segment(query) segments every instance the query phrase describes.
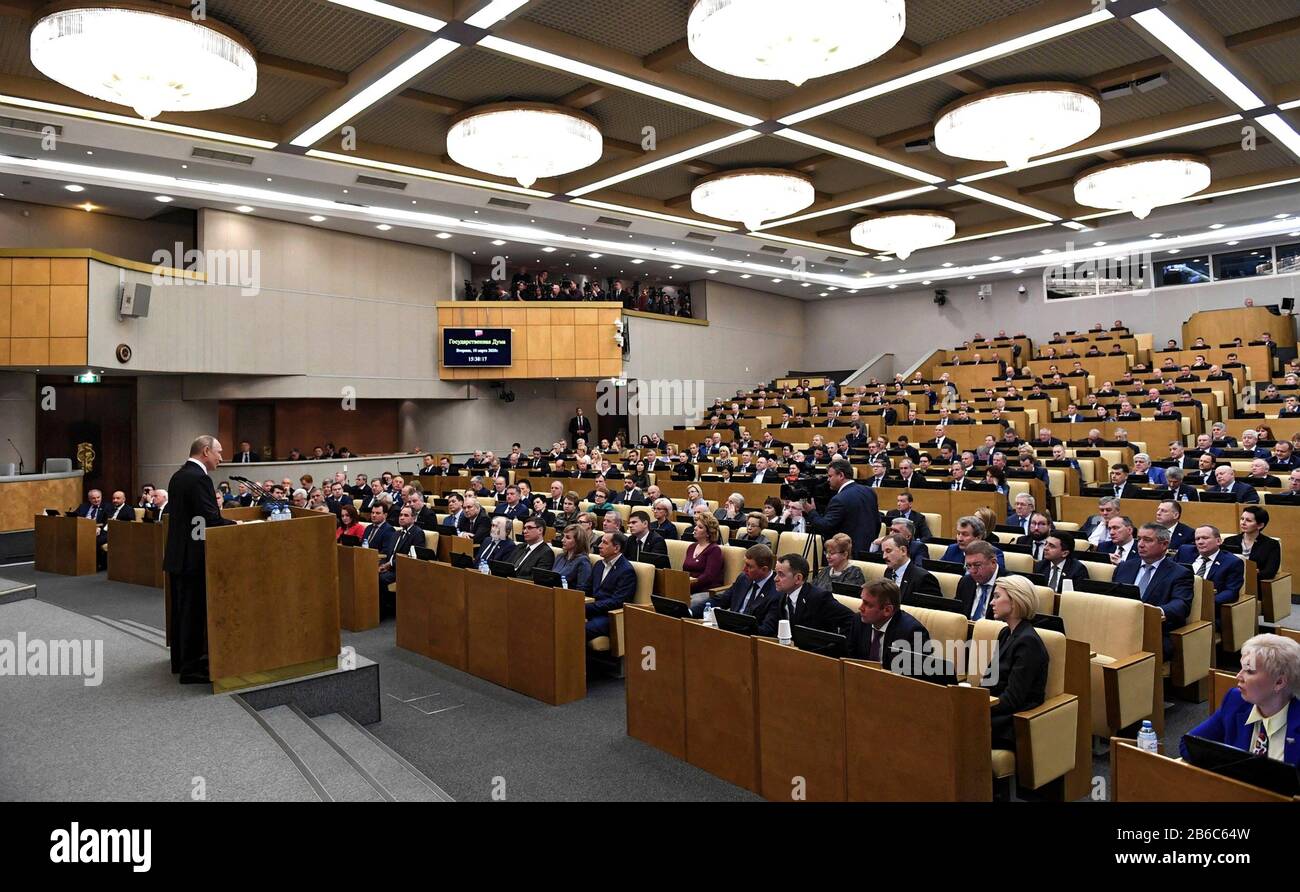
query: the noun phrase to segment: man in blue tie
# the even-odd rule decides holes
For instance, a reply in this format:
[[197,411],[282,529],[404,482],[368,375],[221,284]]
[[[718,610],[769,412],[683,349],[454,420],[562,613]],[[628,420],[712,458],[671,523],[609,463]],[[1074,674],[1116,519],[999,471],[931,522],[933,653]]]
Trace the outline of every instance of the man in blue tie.
[[1146,523],[1140,529],[1137,536],[1138,560],[1128,560],[1116,565],[1113,576],[1113,582],[1138,586],[1142,602],[1159,608],[1163,616],[1162,634],[1164,659],[1172,658],[1173,650],[1170,633],[1187,622],[1193,595],[1193,577],[1191,571],[1171,559],[1166,559],[1171,535],[1168,529],[1156,523]]
[[[1222,538],[1219,529],[1211,524],[1195,528],[1193,543],[1183,545],[1176,553],[1177,560],[1184,564],[1191,564],[1193,574],[1207,580],[1214,588],[1215,606],[1236,601],[1244,585],[1244,562],[1236,555],[1221,550]],[[1216,626],[1220,624],[1220,613],[1216,609],[1214,619]]]
[[630,563],[623,555],[626,538],[622,532],[605,532],[598,545],[599,561],[594,564],[588,582],[587,595],[595,600],[591,603],[586,604],[586,639],[590,641],[595,638],[610,634],[610,612],[619,609],[635,595],[637,584],[636,574]]
[[989,618],[988,612],[999,570],[996,552],[991,544],[982,540],[977,540],[968,544],[964,553],[966,572],[958,582],[957,591],[957,600],[962,603],[964,612],[969,619],[974,620]]

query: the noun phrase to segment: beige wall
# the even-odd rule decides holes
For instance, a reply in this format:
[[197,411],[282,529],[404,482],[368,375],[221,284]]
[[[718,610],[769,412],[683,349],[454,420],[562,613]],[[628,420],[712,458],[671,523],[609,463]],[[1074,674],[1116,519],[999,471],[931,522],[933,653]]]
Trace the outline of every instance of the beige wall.
[[151,262],[154,251],[163,248],[171,250],[175,242],[181,242],[187,249],[194,246],[195,226],[187,220],[140,220],[101,213],[0,199],[0,248],[90,248],[137,262]]
[[38,471],[36,464],[35,423],[36,401],[36,374],[21,372],[0,372],[0,464],[18,463],[19,457],[4,438],[10,438],[20,452],[28,472]]
[[[624,366],[627,379],[682,379],[702,382],[707,406],[715,396],[732,396],[737,389],[749,387],[801,367],[804,355],[806,305],[802,301],[707,280],[690,284],[693,300],[700,294],[707,309],[708,326],[630,317],[631,353]],[[633,436],[654,432],[682,423],[681,413],[663,413],[664,407],[650,405],[647,413],[630,420]]]
[[478,449],[490,449],[501,454],[517,441],[527,450],[538,444],[545,449],[561,438],[568,439],[567,425],[577,405],[582,405],[586,415],[595,418],[595,383],[591,382],[516,381],[508,384],[517,397],[514,402],[506,403],[486,384],[460,385],[461,400],[409,400],[399,406],[399,445],[402,450],[418,449],[430,452],[470,453]]
[[[218,405],[216,400],[186,400],[183,396],[183,380],[180,376],[142,375],[137,378],[137,407],[138,479],[142,485],[148,483],[162,487],[187,458],[191,441],[201,434],[218,435]],[[233,444],[224,444],[228,456]]]

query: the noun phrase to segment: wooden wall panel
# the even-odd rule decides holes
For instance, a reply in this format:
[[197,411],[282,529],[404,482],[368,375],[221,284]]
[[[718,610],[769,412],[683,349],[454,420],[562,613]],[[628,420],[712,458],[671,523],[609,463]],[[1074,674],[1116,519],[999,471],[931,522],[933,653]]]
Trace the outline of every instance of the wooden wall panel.
[[84,258],[0,257],[0,339],[8,339],[4,350],[0,352],[0,366],[49,365],[84,366],[87,360],[88,308],[88,260]]
[[48,339],[49,364],[56,366],[81,366],[86,364],[87,350],[87,337],[74,338],[53,337]]
[[0,338],[0,366],[8,365],[12,364],[11,355],[11,339],[7,338]]
[[47,366],[49,362],[49,338],[12,338],[11,342],[11,364],[15,366]]
[[12,286],[7,285],[0,285],[0,338],[7,338],[12,336],[11,331],[11,318]]
[[593,305],[580,302],[562,302],[533,305],[446,302],[438,305],[439,342],[434,348],[441,351],[441,329],[448,327],[503,327],[512,329],[513,366],[506,368],[439,368],[442,380],[490,380],[494,379],[619,377],[623,372],[621,348],[614,342],[614,323],[621,319],[622,309],[618,304]]
[[50,289],[48,285],[16,285],[11,288],[11,336],[26,338],[48,338],[50,333]]
[[14,258],[13,263],[13,285],[50,285],[50,262],[48,258]]
[[[87,337],[88,298],[87,287],[84,283],[71,285],[51,285],[49,289],[49,335],[54,338],[65,337],[76,337],[83,338]],[[56,261],[64,264],[68,261]]]

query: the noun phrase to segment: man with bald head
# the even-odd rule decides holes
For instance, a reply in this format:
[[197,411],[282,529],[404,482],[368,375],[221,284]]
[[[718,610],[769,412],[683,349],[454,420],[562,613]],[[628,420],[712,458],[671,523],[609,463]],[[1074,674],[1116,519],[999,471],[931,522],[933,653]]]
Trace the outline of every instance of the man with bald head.
[[162,569],[169,574],[169,589],[172,607],[171,667],[174,674],[179,674],[181,684],[210,683],[208,675],[205,531],[211,527],[228,525],[235,522],[222,516],[216,499],[211,475],[223,461],[222,445],[216,437],[204,434],[193,440],[187,460],[172,476],[166,490],[172,496],[167,513],[171,514]]

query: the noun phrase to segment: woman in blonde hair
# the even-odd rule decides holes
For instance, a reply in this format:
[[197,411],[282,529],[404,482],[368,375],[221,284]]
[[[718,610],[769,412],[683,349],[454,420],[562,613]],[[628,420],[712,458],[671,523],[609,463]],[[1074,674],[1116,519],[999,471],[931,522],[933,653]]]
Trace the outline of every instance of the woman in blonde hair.
[[[1300,642],[1267,632],[1248,639],[1241,649],[1241,669],[1237,674],[1237,686],[1228,692],[1219,708],[1207,719],[1187,733],[1232,746],[1256,755],[1261,755],[1293,765],[1300,764]],[[1185,739],[1180,742],[1181,754],[1187,758]]]
[[1031,584],[1023,575],[998,576],[994,588],[992,608],[994,618],[1006,624],[997,639],[996,660],[990,662],[981,685],[987,687],[990,696],[999,698],[999,702],[991,708],[993,748],[1015,750],[1014,713],[1038,707],[1045,701],[1049,664],[1048,652],[1031,621],[1037,612],[1037,597]]
[[851,564],[852,550],[852,540],[847,534],[838,533],[825,541],[823,549],[827,564],[818,571],[811,583],[813,587],[829,591],[836,582],[861,588],[866,582],[865,576],[860,568]]

